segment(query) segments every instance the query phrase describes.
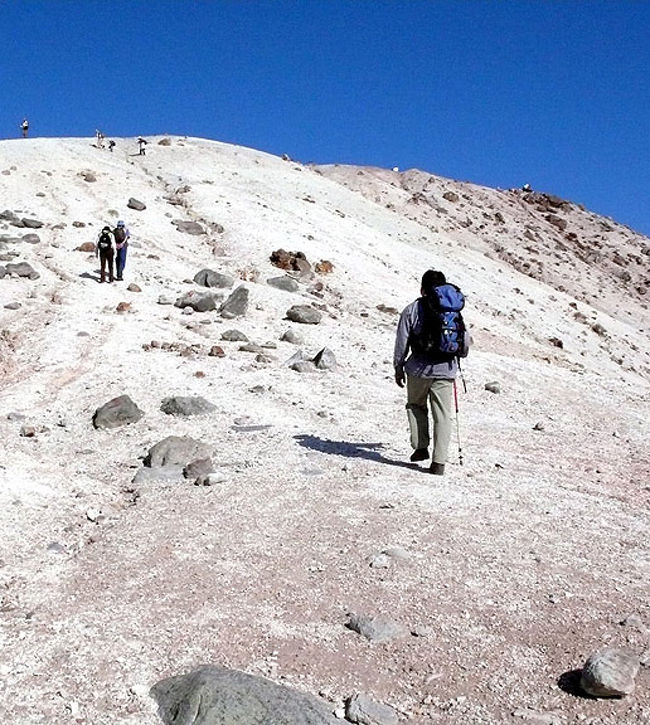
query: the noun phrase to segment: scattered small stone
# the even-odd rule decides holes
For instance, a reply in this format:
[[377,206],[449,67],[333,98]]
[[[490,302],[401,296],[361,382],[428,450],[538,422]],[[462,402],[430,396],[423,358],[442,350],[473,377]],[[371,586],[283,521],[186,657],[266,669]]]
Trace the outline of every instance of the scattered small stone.
[[544,431],[545,427],[543,423],[542,422],[538,422],[533,426],[533,430],[536,431]]
[[499,383],[495,381],[493,381],[485,384],[485,390],[486,390],[494,394],[500,394],[501,392],[501,387]]
[[326,275],[331,273],[334,269],[334,265],[330,261],[326,260],[322,260],[316,264],[314,268],[316,273],[322,275]]
[[302,324],[318,324],[321,322],[322,316],[321,312],[307,305],[294,305],[287,311],[286,315],[289,320]]
[[146,205],[142,202],[132,197],[127,201],[127,207],[134,210],[141,211],[146,210]]
[[232,287],[234,283],[234,279],[231,277],[206,268],[201,270],[195,274],[193,281],[199,285],[211,288],[228,288]]
[[20,277],[26,277],[32,280],[40,279],[40,274],[34,270],[32,266],[25,262],[13,263],[15,264],[10,263],[5,266],[6,274],[14,274]]
[[591,655],[587,660],[583,668],[580,683],[581,687],[586,693],[595,697],[622,697],[633,692],[635,687],[635,681],[639,668],[639,658],[634,654],[626,650],[617,648],[606,648]]
[[56,553],[62,553],[60,554],[66,553],[66,549],[63,545],[58,542],[52,542],[47,546],[47,550]]
[[197,312],[205,312],[215,310],[217,306],[217,302],[219,298],[215,293],[190,290],[176,300],[174,304],[177,308],[185,309],[189,308]]
[[158,145],[165,146],[171,146],[171,139],[167,137],[166,137],[159,140]]
[[281,269],[297,271],[303,274],[307,273],[311,271],[311,266],[307,260],[303,252],[288,252],[280,248],[270,254],[270,260],[273,265]]
[[96,175],[93,172],[89,171],[84,171],[80,173],[80,175],[86,182],[92,183],[97,181]]
[[444,199],[453,203],[457,203],[459,201],[459,197],[458,194],[452,191],[447,191],[441,195]]
[[17,302],[11,302],[4,305],[4,308],[10,310],[17,310],[21,308],[21,304]]
[[153,468],[171,466],[177,466],[184,467],[189,462],[197,459],[209,457],[210,453],[206,446],[202,443],[190,437],[168,436],[150,448],[148,453],[144,460],[144,465],[149,468]]
[[98,509],[91,508],[86,511],[86,517],[88,521],[93,522],[97,522],[101,515],[101,513]]
[[275,288],[291,293],[299,291],[299,286],[298,282],[294,279],[290,277],[284,276],[282,277],[276,277],[267,279],[267,284]]
[[212,471],[208,473],[197,477],[195,481],[194,480],[194,485],[199,486],[213,486],[226,481],[227,479],[224,473],[220,471]]
[[237,341],[248,342],[249,340],[247,336],[242,332],[236,329],[232,329],[222,332],[221,339],[225,341],[230,341],[232,342]]
[[173,304],[173,299],[170,297],[166,295],[160,295],[158,299],[158,304],[163,305],[169,305]]
[[558,348],[563,349],[564,345],[562,340],[556,337],[549,337],[549,342],[554,346]]
[[326,347],[319,351],[312,361],[317,368],[321,370],[334,370],[337,366],[337,362],[334,353],[328,348]]
[[183,476],[187,479],[196,479],[201,476],[206,476],[213,471],[214,467],[211,458],[201,458],[188,463],[183,469]]
[[388,306],[383,304],[381,304],[377,305],[376,309],[381,312],[386,314],[395,315],[396,315],[400,312],[394,307]]
[[131,283],[127,286],[127,290],[133,292],[137,293],[142,291],[140,287],[140,286],[135,283]]
[[408,633],[405,627],[391,619],[382,616],[360,615],[349,612],[346,627],[365,637],[371,642],[380,643],[386,642],[406,636]]
[[29,234],[22,235],[21,241],[25,243],[32,244],[37,244],[41,242],[39,235],[34,233]]
[[165,414],[176,416],[190,416],[210,413],[216,411],[216,406],[200,396],[172,396],[164,399],[161,404],[160,409]]
[[36,436],[36,430],[34,426],[30,425],[23,425],[20,430],[19,436],[24,437],[32,438]]
[[84,228],[87,226],[85,222],[81,221],[74,221],[73,220],[72,225],[74,228]]
[[356,693],[347,700],[346,705],[346,716],[349,721],[361,725],[398,725],[398,716],[396,711],[392,708],[388,706],[374,701],[369,697],[362,693]]
[[118,313],[122,313],[127,312],[131,310],[131,303],[124,301],[122,301],[116,306],[116,310]]
[[280,339],[282,341],[297,345],[303,344],[304,340],[303,336],[298,332],[291,328],[290,328],[284,332]]
[[249,291],[245,286],[241,285],[233,291],[222,305],[220,309],[221,316],[227,319],[244,316],[248,310],[249,302]]
[[172,223],[176,228],[179,232],[184,233],[195,236],[202,235],[206,233],[203,227],[197,222],[193,221],[173,220]]
[[122,395],[109,401],[95,411],[93,418],[93,424],[96,429],[110,429],[137,422],[143,417],[144,413],[131,399],[128,395]]
[[27,218],[22,218],[22,227],[27,228],[38,229],[44,226],[43,222],[35,219]]
[[258,353],[256,356],[255,360],[257,363],[264,364],[268,364],[274,361],[273,357],[267,354],[262,353]]
[[212,357],[221,357],[219,358],[225,357],[225,352],[221,346],[215,345],[210,348],[208,355]]
[[238,350],[244,352],[254,353],[259,354],[263,352],[262,347],[258,344],[250,342],[239,346]]

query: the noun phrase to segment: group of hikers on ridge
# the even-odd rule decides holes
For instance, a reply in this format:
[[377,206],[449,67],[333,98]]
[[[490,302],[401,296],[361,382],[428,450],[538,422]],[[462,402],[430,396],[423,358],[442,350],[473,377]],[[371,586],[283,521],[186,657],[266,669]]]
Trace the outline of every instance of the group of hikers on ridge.
[[[108,270],[108,282],[112,283],[115,279],[122,282],[130,234],[124,223],[121,219],[113,230],[110,226],[104,226],[99,234],[96,245],[96,253],[100,261],[100,283],[106,282],[106,274]],[[114,274],[114,264],[115,266],[115,277]]]
[[[444,475],[454,417],[453,401],[456,401],[455,414],[458,425],[458,411],[456,378],[460,368],[459,359],[468,356],[470,340],[462,315],[465,300],[461,290],[455,285],[447,283],[445,276],[441,271],[427,270],[421,280],[421,296],[403,310],[398,324],[394,349],[394,363],[395,380],[398,386],[407,388],[407,415],[413,452],[410,459],[414,463],[432,458],[428,471],[435,475]],[[430,404],[433,423],[433,446],[430,454],[429,449],[431,441],[428,410]],[[462,465],[461,445],[459,439],[459,456]]]

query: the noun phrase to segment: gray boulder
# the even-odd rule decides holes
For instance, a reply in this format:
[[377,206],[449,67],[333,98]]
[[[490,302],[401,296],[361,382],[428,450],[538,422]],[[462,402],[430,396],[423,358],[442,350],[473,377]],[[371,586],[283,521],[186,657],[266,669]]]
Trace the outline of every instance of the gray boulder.
[[209,457],[210,451],[204,444],[189,437],[168,436],[150,448],[147,455],[144,460],[144,465],[149,468],[153,468],[171,466],[177,466],[184,467],[190,462],[202,458]]
[[635,679],[639,670],[639,658],[634,654],[626,650],[617,648],[606,648],[591,655],[587,660],[583,668],[581,678],[581,687],[586,693],[595,697],[622,697],[633,692],[635,688]]
[[220,298],[213,293],[200,291],[190,290],[176,300],[174,305],[179,308],[184,308],[189,307],[198,312],[214,311]]
[[132,197],[127,201],[127,207],[134,210],[141,211],[146,210],[146,205],[142,202]]
[[501,389],[500,385],[497,381],[493,381],[485,384],[485,390],[486,390],[493,393],[493,394],[497,394],[501,393]]
[[22,236],[21,241],[30,244],[37,244],[41,242],[39,235],[35,233],[29,233]]
[[244,316],[248,310],[249,302],[249,290],[241,284],[233,291],[222,305],[220,309],[221,316],[227,319],[232,319],[238,317]]
[[5,267],[0,265],[0,279],[2,279],[5,277],[6,273],[6,269]]
[[284,291],[291,292],[297,292],[299,289],[299,285],[293,278],[286,276],[281,276],[267,279],[267,284],[273,287]]
[[163,467],[158,467],[150,468],[144,467],[138,470],[132,480],[132,483],[142,483],[155,481],[174,482],[181,482],[183,478],[183,468],[180,466],[167,466]]
[[319,324],[322,318],[322,314],[317,310],[307,305],[294,305],[286,313],[287,318],[292,321],[303,324]]
[[365,637],[371,642],[380,643],[386,642],[406,636],[407,632],[406,628],[391,619],[380,616],[361,615],[350,613],[346,625],[350,629]]
[[27,218],[22,218],[22,227],[36,229],[43,227],[43,222],[39,221],[39,220]]
[[315,372],[317,369],[313,362],[310,360],[298,360],[290,365],[289,368],[300,373],[304,373]]
[[193,278],[194,282],[199,285],[211,288],[228,288],[232,287],[234,283],[234,279],[231,277],[206,268],[199,271]]
[[165,725],[252,725],[256,723],[267,725],[332,725],[336,722],[325,703],[315,697],[273,682],[264,678],[221,667],[203,666],[187,674],[162,680],[152,688],[151,693],[158,705],[158,711]]
[[183,478],[195,480],[207,476],[215,470],[211,458],[203,458],[192,461],[183,468]]
[[289,329],[284,332],[280,339],[281,340],[292,344],[299,345],[304,343],[304,339],[302,335],[290,327]]
[[206,233],[203,227],[198,223],[193,221],[173,220],[172,223],[176,227],[179,232],[185,233],[190,235],[194,235],[198,236]]
[[398,725],[398,715],[394,709],[386,705],[374,701],[366,695],[362,693],[357,693],[349,698],[346,703],[346,717],[350,722],[362,725]]
[[17,215],[12,211],[7,209],[0,213],[0,220],[5,221],[12,222],[19,221]]
[[317,353],[313,360],[314,365],[319,369],[324,370],[332,370],[336,368],[337,362],[334,353],[328,348],[326,347]]
[[112,429],[136,422],[142,418],[144,414],[132,400],[128,395],[121,395],[109,401],[95,411],[93,418],[93,424],[96,429]]
[[166,414],[177,416],[190,416],[203,414],[212,412],[216,410],[216,406],[200,396],[187,397],[181,396],[174,396],[163,399],[160,410]]
[[15,274],[20,277],[25,277],[34,280],[40,278],[40,274],[36,271],[35,271],[31,265],[25,262],[21,262],[17,263],[8,263],[5,268],[7,274]]
[[247,336],[242,332],[235,329],[225,331],[221,336],[221,339],[225,341],[235,341],[248,342],[249,340]]

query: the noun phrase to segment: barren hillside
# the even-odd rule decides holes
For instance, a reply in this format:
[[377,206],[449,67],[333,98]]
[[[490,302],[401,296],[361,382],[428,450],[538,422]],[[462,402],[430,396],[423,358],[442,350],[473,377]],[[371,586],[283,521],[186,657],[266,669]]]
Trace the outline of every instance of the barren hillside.
[[[572,674],[590,653],[607,645],[626,646],[649,664],[648,549],[650,354],[650,239],[550,193],[495,190],[425,174],[343,166],[307,166],[248,149],[197,138],[150,139],[146,156],[133,156],[133,139],[118,139],[114,153],[95,148],[89,139],[41,139],[0,142],[0,540],[0,709],[8,723],[161,724],[148,690],[161,679],[207,663],[237,668],[321,697],[332,712],[356,691],[392,707],[402,721],[417,723],[650,723],[649,671],[642,666],[635,693],[621,700],[589,700],[575,691]],[[473,348],[465,366],[468,392],[460,397],[463,467],[453,440],[446,477],[432,477],[409,461],[403,392],[394,385],[391,360],[396,313],[417,296],[421,273],[431,267],[442,269],[467,295]],[[214,464],[214,485],[198,486],[172,466],[163,478],[142,465],[149,448],[169,435],[192,437]],[[90,249],[102,226],[124,218],[132,234],[124,282],[99,285],[98,264]],[[104,431],[92,425],[97,407],[127,394],[144,413],[138,421]],[[385,643],[371,642],[346,627],[349,613],[380,615],[401,625],[401,635]],[[215,409],[191,417],[164,413],[160,403],[169,396],[203,396]],[[326,346],[336,355],[336,368],[294,370],[285,363],[301,349],[309,359]],[[269,261],[278,248],[304,254],[312,269],[282,271]],[[190,292],[217,295],[206,313],[170,305]],[[232,319],[219,312],[219,304],[241,285],[249,296]],[[290,322],[285,313],[296,304],[322,313],[318,325]],[[206,267],[231,279],[222,289],[201,287],[192,278]],[[292,279],[281,290],[266,280],[284,275]],[[500,394],[484,389],[496,380]]]

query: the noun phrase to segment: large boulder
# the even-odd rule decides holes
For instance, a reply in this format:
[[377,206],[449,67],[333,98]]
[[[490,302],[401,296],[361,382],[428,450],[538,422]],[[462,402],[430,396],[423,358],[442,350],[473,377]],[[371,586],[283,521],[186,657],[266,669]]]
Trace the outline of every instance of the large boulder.
[[212,412],[216,410],[216,406],[200,396],[174,396],[163,399],[160,410],[168,415],[181,416],[190,416],[203,414]]
[[325,703],[315,697],[260,677],[221,667],[203,666],[187,674],[162,680],[152,688],[151,693],[158,705],[160,715],[165,725],[252,725],[256,723],[284,725],[333,725],[336,721]]
[[221,316],[227,319],[231,319],[245,315],[248,309],[249,301],[249,290],[241,284],[233,291],[222,305],[220,309]]
[[336,368],[337,362],[334,354],[332,350],[326,347],[317,353],[313,360],[314,365],[319,369],[324,370],[332,370]]
[[356,693],[346,701],[346,717],[350,722],[362,725],[398,725],[399,720],[397,712],[392,708],[381,703],[376,702],[363,693]]
[[201,235],[206,233],[204,229],[198,222],[190,221],[177,220],[173,220],[172,223],[176,227],[179,232],[185,233],[191,235]]
[[286,313],[287,318],[292,321],[303,324],[319,324],[322,318],[322,314],[317,310],[307,305],[294,305]]
[[225,341],[229,341],[233,342],[235,341],[248,342],[249,338],[242,332],[236,329],[230,329],[225,331],[221,335],[221,339]]
[[235,280],[231,277],[209,269],[203,269],[196,273],[193,279],[196,284],[211,288],[229,288],[233,286]]
[[8,263],[5,268],[7,274],[15,274],[20,277],[25,277],[34,280],[39,278],[40,274],[36,271],[35,271],[31,265],[25,262],[21,262],[17,263]]
[[273,287],[284,291],[291,292],[297,292],[299,289],[299,284],[293,278],[286,276],[279,277],[275,277],[267,279],[267,284]]
[[209,449],[203,444],[190,437],[168,436],[150,448],[147,455],[144,460],[145,467],[155,468],[169,466],[179,466],[183,467],[192,461],[197,459],[209,457],[210,453]]
[[635,688],[635,679],[639,670],[639,658],[634,654],[626,650],[617,648],[606,648],[591,655],[587,660],[583,668],[581,676],[581,687],[586,693],[595,697],[622,697],[633,692]]
[[109,401],[95,411],[93,418],[93,424],[96,429],[111,429],[136,422],[141,419],[144,414],[132,400],[128,395],[122,395]]
[[35,219],[27,218],[22,218],[22,227],[36,229],[43,227],[43,222]]
[[142,202],[132,197],[127,201],[127,207],[134,210],[141,211],[146,210],[146,205]]
[[214,293],[200,291],[190,290],[175,301],[175,306],[179,308],[184,308],[189,307],[198,312],[203,312],[215,310],[220,297],[216,297]]

